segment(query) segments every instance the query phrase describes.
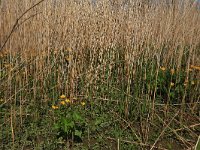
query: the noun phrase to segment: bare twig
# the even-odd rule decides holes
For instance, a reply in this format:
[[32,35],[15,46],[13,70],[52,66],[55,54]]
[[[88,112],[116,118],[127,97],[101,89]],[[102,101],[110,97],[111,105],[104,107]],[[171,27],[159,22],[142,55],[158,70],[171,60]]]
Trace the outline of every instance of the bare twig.
[[[46,0],[41,0],[29,8],[23,13],[22,12],[21,16],[19,16],[15,22],[15,23],[12,28],[8,36],[0,49],[0,51],[3,50],[3,49],[10,38],[19,25],[19,22],[23,16],[29,12],[31,10],[37,6],[44,1]],[[25,21],[22,22],[28,21],[27,20],[26,18]],[[27,18],[29,19],[32,17]]]
[[126,123],[128,127],[130,127],[131,130],[136,137],[139,142],[142,143],[142,142],[141,138],[137,135],[134,129],[132,128],[131,123],[130,123],[119,115],[117,113],[113,112],[112,113],[118,117],[116,118],[119,118],[124,122]]
[[162,131],[154,143],[150,150],[152,150],[155,146],[160,138],[164,133],[167,128],[168,128],[171,123],[179,113],[179,110],[170,121]]
[[[192,145],[181,136],[173,129],[169,126],[169,123],[165,126],[172,131],[176,136],[179,141],[180,141],[188,148],[187,144],[188,145]],[[160,118],[158,114],[156,114],[156,115],[160,121],[163,121],[161,122],[165,124],[165,122]],[[173,120],[175,121],[176,120],[173,116]],[[176,114],[175,115],[176,117]],[[170,122],[171,122],[171,121],[170,120]]]
[[[123,141],[121,142],[132,144],[139,145],[147,147],[150,147],[151,145],[146,144],[138,142],[133,141],[123,140],[122,139],[119,141]],[[159,147],[153,146],[152,147],[157,149],[160,150],[167,150],[167,149]],[[117,140],[116,139],[111,137],[107,137],[107,139],[113,140]]]
[[13,125],[13,115],[12,111],[13,111],[11,106],[10,114],[11,112],[10,117],[10,121],[11,127],[12,137],[13,147],[14,145],[15,137]]
[[195,146],[195,150],[197,150],[200,145],[200,137],[199,135],[197,142]]
[[32,15],[25,19],[19,24],[18,24],[17,28],[18,27],[20,26],[31,18],[32,18],[41,13],[41,12],[37,13],[36,13]]
[[196,123],[198,124],[191,125],[187,127],[188,126],[184,126],[183,128],[181,128],[175,130],[176,132],[179,131],[191,128],[200,127],[200,123]]

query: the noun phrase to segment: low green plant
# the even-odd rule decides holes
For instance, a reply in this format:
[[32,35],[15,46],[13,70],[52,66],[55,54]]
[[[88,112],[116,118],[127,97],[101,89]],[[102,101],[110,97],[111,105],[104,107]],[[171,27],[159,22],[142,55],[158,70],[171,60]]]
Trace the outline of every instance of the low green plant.
[[169,69],[164,67],[160,67],[160,69],[158,73],[157,86],[157,98],[159,97],[165,102],[167,101],[171,103],[180,103],[183,98],[189,94],[188,89],[192,90],[195,86],[195,82],[191,76],[187,74],[185,70],[183,70]]
[[182,103],[182,100],[185,99],[184,101],[189,102],[191,101],[191,90],[196,90],[197,88],[197,82],[198,82],[195,76],[196,72],[192,67],[188,70],[188,71],[182,68],[179,69],[175,68],[167,68],[163,66],[159,67],[161,68],[152,67],[154,68],[149,68],[149,70],[153,69],[152,70],[151,72],[147,72],[145,82],[145,89],[147,93],[151,93],[152,98],[155,90],[155,98],[157,102],[162,103],[169,103],[173,104],[178,103]]
[[82,136],[85,130],[86,126],[85,109],[84,111],[85,103],[85,102],[81,101],[83,102],[74,101],[67,98],[63,95],[61,95],[59,100],[55,102],[55,104],[51,106],[55,113],[56,123],[55,121],[54,127],[56,130],[58,134],[57,135],[58,138],[62,138],[64,140],[71,140],[77,142],[81,142],[82,140]]

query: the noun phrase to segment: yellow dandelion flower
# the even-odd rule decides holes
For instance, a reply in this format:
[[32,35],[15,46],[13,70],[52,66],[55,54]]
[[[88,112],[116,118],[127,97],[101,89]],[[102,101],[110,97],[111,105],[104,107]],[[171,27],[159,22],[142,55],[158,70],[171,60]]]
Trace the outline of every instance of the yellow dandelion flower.
[[52,104],[52,109],[58,109],[60,107],[53,105]]
[[191,84],[194,85],[196,83],[193,81],[191,81]]
[[84,106],[85,106],[86,103],[85,102],[81,102],[81,105]]
[[59,97],[62,99],[66,98],[67,97],[63,94]]
[[161,70],[164,71],[167,69],[164,67],[160,67]]
[[70,99],[66,99],[65,101],[66,103],[70,103],[71,102]]
[[171,75],[173,75],[175,72],[175,70],[173,69],[170,70]]
[[65,101],[61,101],[60,104],[65,105]]
[[172,81],[170,84],[171,88],[172,87],[175,85]]

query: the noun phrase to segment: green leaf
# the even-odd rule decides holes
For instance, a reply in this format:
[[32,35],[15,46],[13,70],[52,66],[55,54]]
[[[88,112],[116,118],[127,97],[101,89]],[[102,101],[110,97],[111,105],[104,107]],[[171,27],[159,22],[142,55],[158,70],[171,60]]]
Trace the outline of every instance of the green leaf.
[[175,98],[175,93],[174,92],[170,92],[170,96],[171,98]]
[[104,118],[103,117],[100,117],[96,118],[95,122],[95,126],[97,126],[101,124],[103,121],[104,123]]
[[62,118],[61,123],[62,121],[62,126],[61,127],[65,133],[71,132],[69,131],[73,129],[75,125],[73,121],[66,118]]
[[75,130],[75,135],[81,138],[82,135],[82,131],[78,130]]
[[59,129],[60,127],[61,126],[57,123],[55,123],[54,126],[55,129]]
[[82,121],[83,119],[81,115],[76,112],[74,112],[73,115],[73,119],[76,121]]
[[65,119],[67,120],[64,121],[64,125],[68,127],[73,128],[74,124],[74,122],[70,120]]

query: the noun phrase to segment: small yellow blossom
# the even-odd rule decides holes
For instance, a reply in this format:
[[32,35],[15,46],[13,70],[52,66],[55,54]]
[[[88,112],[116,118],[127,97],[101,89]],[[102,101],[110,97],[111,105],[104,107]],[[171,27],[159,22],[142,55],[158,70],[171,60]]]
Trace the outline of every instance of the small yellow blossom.
[[70,103],[71,102],[70,99],[67,98],[65,101],[66,103]]
[[173,75],[175,72],[175,70],[173,69],[170,70],[171,75]]
[[63,94],[59,97],[62,99],[66,98],[67,97]]
[[196,83],[193,81],[191,81],[191,84],[194,85]]
[[164,71],[167,69],[164,67],[160,67],[161,70]]
[[85,106],[86,103],[85,102],[81,102],[81,105],[84,106]]
[[172,87],[175,85],[172,81],[170,84],[171,88]]
[[53,105],[52,104],[52,109],[58,109],[60,107]]
[[65,105],[65,101],[61,101],[60,104]]

